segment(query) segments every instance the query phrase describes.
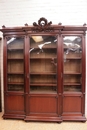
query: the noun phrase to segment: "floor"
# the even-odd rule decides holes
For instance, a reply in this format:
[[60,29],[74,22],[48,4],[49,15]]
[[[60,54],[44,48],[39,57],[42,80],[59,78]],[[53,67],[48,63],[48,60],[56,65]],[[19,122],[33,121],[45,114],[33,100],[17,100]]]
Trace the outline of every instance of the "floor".
[[59,124],[58,123],[54,123],[50,122],[51,123],[45,122],[27,122],[20,120],[11,120],[9,119],[5,120],[4,121],[2,117],[3,113],[0,113],[0,130],[87,130],[87,122],[84,123],[80,122],[63,122]]

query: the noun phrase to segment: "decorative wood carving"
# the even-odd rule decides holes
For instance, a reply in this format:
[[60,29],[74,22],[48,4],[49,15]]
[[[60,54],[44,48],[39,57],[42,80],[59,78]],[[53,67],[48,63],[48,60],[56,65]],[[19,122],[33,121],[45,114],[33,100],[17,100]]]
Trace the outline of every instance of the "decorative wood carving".
[[25,25],[26,26],[28,26],[27,22]]
[[86,26],[87,24],[85,23],[84,22],[83,26]]
[[45,31],[50,32],[48,31],[53,31],[55,29],[49,25],[53,24],[52,23],[50,20],[50,22],[46,21],[48,20],[43,17],[38,20],[38,25],[35,21],[33,24],[34,28],[33,27],[33,31],[39,31],[40,32]]
[[62,25],[61,21],[59,24],[58,22],[58,25]]
[[4,24],[2,27],[2,28],[6,28]]

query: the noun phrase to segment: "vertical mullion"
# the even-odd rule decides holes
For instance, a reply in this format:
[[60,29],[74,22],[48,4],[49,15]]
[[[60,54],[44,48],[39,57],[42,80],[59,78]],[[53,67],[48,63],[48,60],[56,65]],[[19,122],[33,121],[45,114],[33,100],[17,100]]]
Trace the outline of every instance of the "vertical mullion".
[[24,49],[25,47],[24,54],[24,58],[25,56],[24,60],[25,66],[24,64],[25,68],[25,110],[27,116],[29,112],[29,108],[28,110],[29,107],[28,105],[28,101],[29,87],[29,77],[28,79],[29,75],[29,37],[27,36],[25,36],[25,44],[23,45],[25,45]]

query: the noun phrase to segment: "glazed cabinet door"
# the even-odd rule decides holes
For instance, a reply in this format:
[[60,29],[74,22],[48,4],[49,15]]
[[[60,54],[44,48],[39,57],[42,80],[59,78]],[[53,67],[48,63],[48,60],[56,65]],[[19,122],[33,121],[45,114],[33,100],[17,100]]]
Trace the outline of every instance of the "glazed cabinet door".
[[44,120],[45,120],[43,116],[54,117],[58,118],[58,79],[57,72],[58,74],[57,64],[58,52],[57,48],[58,48],[57,36],[55,35],[50,35],[52,36],[46,35],[41,35],[37,36],[33,36],[29,37],[29,49],[28,53],[29,57],[29,84],[28,88],[29,90],[28,99],[28,103],[29,105],[27,106],[29,119],[27,116],[26,120],[32,120],[32,115],[34,119],[36,114],[38,116],[36,120],[39,120],[38,117],[41,116],[41,119]]
[[[84,116],[84,86],[85,88],[84,83],[85,73],[83,69],[85,67],[84,64],[84,57],[83,57],[85,49],[84,51],[84,42],[83,35],[71,35],[73,36],[69,35],[71,36],[63,36],[63,104],[62,113],[63,111],[62,115],[64,116],[64,120],[66,118],[67,120],[71,120],[75,119],[74,120],[76,119],[74,118],[73,117],[74,116],[77,116],[78,120],[82,119],[82,116]],[[73,116],[70,119],[67,117],[69,116]]]
[[[25,78],[24,65],[24,46],[25,40],[24,36],[17,36],[17,37],[12,36],[10,37],[5,37],[4,50],[4,82],[5,98],[5,114],[14,114],[14,112],[16,117],[16,115],[17,114],[24,114],[24,89],[25,81],[24,76]],[[16,118],[20,118],[20,116],[19,116]]]

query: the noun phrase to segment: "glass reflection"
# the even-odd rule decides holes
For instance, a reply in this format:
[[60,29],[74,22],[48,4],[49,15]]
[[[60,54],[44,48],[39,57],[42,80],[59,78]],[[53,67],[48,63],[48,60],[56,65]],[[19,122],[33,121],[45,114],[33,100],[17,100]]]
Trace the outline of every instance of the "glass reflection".
[[24,38],[22,37],[7,37],[7,80],[8,84],[7,87],[8,91],[24,91]]
[[82,55],[82,38],[78,36],[65,36],[63,39],[63,45],[64,57],[63,72],[64,74],[63,79],[64,91],[73,91],[71,92],[79,91],[77,92],[81,91],[81,83],[82,85],[81,81],[82,63],[82,59],[81,61]]

